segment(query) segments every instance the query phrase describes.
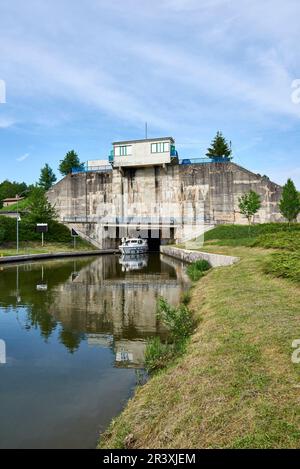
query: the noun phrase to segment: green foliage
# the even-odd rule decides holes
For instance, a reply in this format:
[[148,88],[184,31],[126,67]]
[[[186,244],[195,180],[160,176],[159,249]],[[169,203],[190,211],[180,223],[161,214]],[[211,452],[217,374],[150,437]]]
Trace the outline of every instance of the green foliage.
[[[4,226],[1,226],[1,224],[0,225],[0,245],[4,243],[3,242],[5,241],[6,232]],[[0,220],[0,224],[1,222]]]
[[254,246],[260,247],[268,249],[278,249],[290,251],[300,251],[300,231],[283,231],[276,233],[271,233],[259,236],[254,242],[253,245]]
[[172,350],[169,344],[162,343],[159,337],[154,337],[147,342],[145,353],[145,367],[148,373],[151,373],[157,370],[161,369],[165,367],[166,363],[172,356]]
[[46,223],[51,224],[51,222],[57,218],[56,210],[48,201],[44,191],[42,188],[35,188],[32,192],[30,196],[28,207],[29,213],[27,217],[28,222],[33,224],[40,223]]
[[297,252],[285,252],[272,254],[267,261],[264,268],[265,273],[271,274],[276,277],[284,278],[296,282],[300,283],[300,255],[299,251]]
[[183,292],[181,296],[181,303],[185,305],[186,306],[190,303],[191,299],[191,294],[190,290]]
[[161,297],[158,301],[158,318],[163,321],[170,333],[170,339],[175,343],[181,342],[181,341],[186,339],[192,332],[195,326],[195,323],[189,310],[185,305],[181,304],[177,307],[172,307],[167,301],[167,300]]
[[[49,225],[49,231],[44,236],[45,241],[51,241],[59,243],[66,243],[71,241],[71,237],[69,229],[65,226],[54,220],[52,220]],[[16,243],[16,219],[10,218],[4,216],[0,216],[0,244],[9,243]],[[38,241],[41,239],[41,235],[35,232],[35,224],[31,223],[25,215],[21,220],[19,224],[19,237],[20,241]]]
[[64,159],[60,161],[59,170],[62,175],[66,175],[71,173],[72,172],[72,168],[76,168],[80,169],[83,168],[84,164],[80,162],[79,158],[77,154],[74,150],[68,151]]
[[251,191],[245,194],[241,197],[239,199],[239,207],[240,211],[248,220],[249,224],[251,224],[251,222],[255,214],[257,213],[261,206],[261,201],[260,196],[256,192],[251,190]]
[[41,170],[40,176],[38,184],[42,189],[46,191],[50,189],[56,181],[57,179],[53,171],[49,165],[45,163],[45,165]]
[[204,260],[197,260],[189,265],[187,268],[187,272],[189,276],[192,281],[197,281],[201,278],[202,278],[205,272],[209,270],[211,266],[208,261]]
[[148,341],[145,353],[145,367],[148,372],[151,373],[164,367],[173,359],[185,352],[187,342],[189,337],[192,333],[196,325],[192,312],[188,309],[186,305],[181,303],[178,307],[172,307],[167,301],[167,300],[161,297],[158,301],[158,307],[157,316],[164,324],[168,328],[169,334],[168,341],[165,343],[161,342],[160,338],[156,337]]
[[232,153],[231,146],[227,142],[220,131],[218,131],[215,137],[212,142],[211,147],[208,148],[206,155],[207,156],[213,159],[216,158],[227,158],[231,157]]
[[290,223],[296,220],[300,212],[300,198],[295,186],[292,180],[289,178],[283,189],[282,196],[279,204],[279,208],[281,213],[288,221]]
[[[225,242],[228,240],[233,240],[246,239],[248,236],[249,230],[246,225],[231,225],[220,225],[213,229],[205,233],[205,242],[213,240],[224,240]],[[300,223],[294,224],[289,227],[286,223],[268,223],[266,224],[256,224],[251,226],[250,229],[251,236],[254,238],[262,235],[270,233],[287,232],[293,232],[300,231]]]

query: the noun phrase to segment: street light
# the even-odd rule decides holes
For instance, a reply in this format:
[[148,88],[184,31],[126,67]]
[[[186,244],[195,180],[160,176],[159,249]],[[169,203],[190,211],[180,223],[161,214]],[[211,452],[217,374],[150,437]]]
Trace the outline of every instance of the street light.
[[24,194],[30,190],[28,189],[26,189],[18,195],[17,200],[17,217],[16,222],[17,220],[16,227],[16,233],[17,255],[19,252],[19,221],[21,221],[21,219],[19,215],[19,207],[18,202],[19,204],[19,198]]

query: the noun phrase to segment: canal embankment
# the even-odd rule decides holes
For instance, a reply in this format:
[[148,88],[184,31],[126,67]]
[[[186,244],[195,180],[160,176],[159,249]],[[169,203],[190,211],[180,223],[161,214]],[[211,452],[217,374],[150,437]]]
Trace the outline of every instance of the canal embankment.
[[13,255],[0,257],[0,265],[2,264],[20,262],[51,259],[64,258],[72,257],[89,256],[93,256],[109,254],[113,254],[117,252],[116,250],[112,249],[104,249],[98,250],[94,249],[94,250],[73,251],[59,252],[51,252],[45,253],[33,254]]
[[160,246],[160,253],[173,257],[186,263],[192,263],[198,260],[205,260],[213,267],[220,267],[232,265],[240,260],[237,256],[224,255],[215,253],[203,252],[192,250],[184,249],[173,246]]
[[300,294],[299,283],[267,274],[266,267],[275,254],[273,249],[239,246],[240,239],[226,247],[224,239],[220,245],[210,245],[203,248],[213,254],[230,255],[241,260],[237,263],[211,270],[192,286],[190,306],[197,320],[197,326],[188,343],[185,353],[154,374],[146,384],[138,388],[122,413],[112,424],[100,440],[100,448],[293,448],[300,444],[300,419],[297,411],[299,395],[299,365],[292,363],[293,341],[299,339],[300,321]]

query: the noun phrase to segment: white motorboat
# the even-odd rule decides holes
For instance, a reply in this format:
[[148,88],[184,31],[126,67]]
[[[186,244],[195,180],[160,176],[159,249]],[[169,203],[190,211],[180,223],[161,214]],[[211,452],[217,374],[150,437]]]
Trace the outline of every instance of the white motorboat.
[[131,254],[141,254],[147,252],[148,252],[148,244],[147,240],[140,238],[122,238],[122,244],[118,247],[121,252],[121,253],[126,255]]

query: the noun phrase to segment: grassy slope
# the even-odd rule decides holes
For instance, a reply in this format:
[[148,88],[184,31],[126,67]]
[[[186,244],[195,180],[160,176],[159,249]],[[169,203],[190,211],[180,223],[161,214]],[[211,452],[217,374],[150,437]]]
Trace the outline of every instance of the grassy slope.
[[30,199],[26,198],[22,200],[17,204],[18,203],[16,203],[9,206],[0,208],[0,213],[3,212],[9,212],[9,211],[13,212],[18,210],[21,211],[27,208],[29,204],[29,200]]
[[215,269],[197,283],[193,289],[191,306],[197,316],[202,319],[192,339],[187,352],[177,363],[155,376],[144,386],[138,389],[135,396],[101,439],[101,448],[124,447],[130,439],[130,447],[146,448],[255,447],[263,448],[300,447],[299,377],[300,365],[291,364],[292,341],[300,337],[300,293],[298,284],[268,276],[263,271],[265,260],[269,253],[261,249],[240,247],[210,246],[207,250],[241,256],[241,262],[231,267]]
[[[78,238],[76,241],[76,246],[75,250],[71,241],[70,243],[64,242],[59,243],[51,242],[46,242],[43,248],[41,245],[41,242],[37,242],[33,241],[29,242],[20,242],[19,255],[37,254],[44,253],[52,253],[63,252],[78,251],[95,250],[95,247],[84,240]],[[16,247],[15,243],[9,243],[4,245],[0,245],[0,256],[12,256],[16,255]]]

